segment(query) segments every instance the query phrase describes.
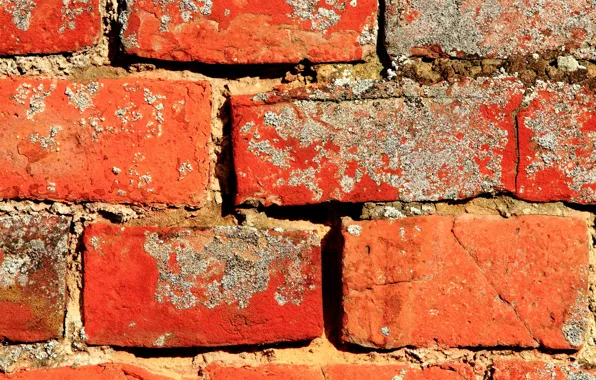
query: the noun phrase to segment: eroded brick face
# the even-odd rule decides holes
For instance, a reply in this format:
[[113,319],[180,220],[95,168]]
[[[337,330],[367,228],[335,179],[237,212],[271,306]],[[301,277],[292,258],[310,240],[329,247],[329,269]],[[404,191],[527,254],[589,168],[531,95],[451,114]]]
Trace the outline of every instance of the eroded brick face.
[[501,360],[494,363],[494,374],[493,378],[496,380],[516,380],[520,379],[529,380],[590,380],[594,378],[596,372],[592,370],[582,370],[576,365],[565,365],[543,362],[528,362],[520,360]]
[[99,0],[74,0],[70,1],[52,0],[35,1],[31,0],[1,0],[0,8],[0,55],[44,54],[75,51],[93,44],[97,42],[101,34],[101,18],[99,8]]
[[539,82],[528,106],[521,110],[518,115],[520,160],[517,195],[521,198],[538,202],[561,201],[587,204],[596,203],[596,150],[594,144],[596,136],[596,104],[593,91],[576,85]]
[[127,0],[127,8],[120,16],[123,30],[121,39],[127,53],[144,57],[182,61],[198,61],[208,63],[296,63],[306,58],[313,62],[331,62],[359,60],[375,49],[376,39],[376,22],[377,0],[249,0],[245,1],[225,0],[200,0],[196,1],[168,0],[157,2],[150,0]]
[[404,365],[389,365],[359,364],[342,364],[337,365],[331,365],[325,368],[324,367],[325,379],[328,380],[361,379],[391,379],[396,380],[400,379],[417,380],[471,380],[475,378],[471,368],[462,364],[428,367],[423,369],[411,367]]
[[255,366],[234,367],[228,366],[221,364],[213,364],[207,367],[205,371],[211,380],[227,380],[231,379],[240,380],[272,380],[276,379],[285,380],[325,380],[320,368],[315,366],[299,365],[289,365],[275,364]]
[[591,0],[548,0],[544,1],[524,0],[520,1],[508,0],[389,0],[385,14],[387,29],[385,43],[389,53],[394,58],[412,56],[441,57],[439,56],[505,58],[512,55],[540,54],[551,51],[568,51],[579,57],[591,59],[595,57],[596,37],[593,26],[596,21],[596,6]]
[[0,119],[0,198],[20,198],[77,201],[102,201],[116,203],[160,203],[190,205],[199,205],[204,200],[209,181],[208,143],[210,136],[210,117],[211,113],[210,86],[205,82],[165,81],[125,78],[121,79],[104,79],[93,82],[77,83],[62,80],[30,79],[0,80],[0,97],[3,105]]
[[589,317],[587,305],[588,232],[586,222],[580,219],[543,216],[524,216],[505,219],[495,216],[422,216],[389,221],[344,222],[343,297],[344,311],[343,340],[368,347],[391,348],[406,346],[426,347],[435,345],[452,347],[489,346],[545,347],[552,349],[578,349],[583,345]]
[[200,229],[141,227],[121,227],[116,225],[94,224],[85,231],[84,296],[84,310],[85,330],[91,344],[152,347],[207,346],[266,343],[312,339],[322,334],[321,265],[319,236],[313,232],[260,230],[246,227],[219,227]]
[[62,337],[65,303],[66,259],[68,245],[69,219],[62,217],[24,216],[0,216],[0,310],[0,340],[7,340],[19,342],[35,342]]
[[67,367],[51,369],[39,369],[19,372],[7,375],[0,374],[0,380],[101,380],[169,380],[170,378],[153,374],[145,370],[130,365],[122,364],[123,365],[111,363],[93,366],[84,366],[76,368]]
[[376,84],[366,81],[349,90],[348,102],[339,88],[315,89],[295,97],[277,94],[262,94],[252,97],[237,97],[232,99],[234,159],[238,186],[236,203],[254,199],[266,205],[296,205],[318,203],[333,200],[348,202],[381,201],[429,201],[466,198],[485,193],[514,191],[516,153],[513,111],[520,105],[523,92],[519,83],[511,79],[466,81],[454,85],[420,86],[407,81],[397,84]]

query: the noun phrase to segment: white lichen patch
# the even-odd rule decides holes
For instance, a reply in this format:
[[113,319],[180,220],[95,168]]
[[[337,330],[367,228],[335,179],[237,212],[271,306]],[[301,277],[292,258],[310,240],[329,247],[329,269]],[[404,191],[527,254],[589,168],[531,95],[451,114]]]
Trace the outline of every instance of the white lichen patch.
[[99,91],[102,86],[97,82],[93,82],[86,85],[82,84],[73,84],[74,91],[71,87],[66,87],[65,93],[69,99],[69,103],[75,107],[78,110],[82,112],[94,106],[93,99]]
[[254,296],[267,290],[271,279],[282,277],[281,284],[277,286],[274,297],[275,301],[282,306],[289,303],[299,305],[307,293],[313,289],[315,279],[311,274],[311,249],[320,245],[319,238],[315,233],[289,234],[243,227],[218,227],[210,231],[200,231],[182,230],[166,235],[147,231],[144,250],[156,260],[159,273],[159,279],[154,296],[159,303],[169,303],[181,310],[202,306],[210,309],[225,305],[235,305],[240,309],[247,308]]
[[349,225],[347,228],[347,232],[351,235],[358,236],[362,233],[362,227],[358,225]]
[[26,31],[30,28],[32,13],[37,4],[34,0],[0,0],[0,7],[6,12],[12,15],[12,22],[19,30]]
[[56,87],[55,83],[50,84],[47,89],[45,85],[41,83],[36,87],[27,83],[22,83],[16,90],[15,94],[11,96],[12,100],[19,104],[27,106],[26,115],[27,119],[32,119],[36,115],[44,112],[46,108],[45,99],[50,96]]
[[[504,177],[503,164],[509,167],[508,176],[512,176],[513,162],[503,162],[504,151],[511,148],[510,141],[513,137],[513,116],[506,108],[514,95],[519,99],[523,88],[513,82],[501,84],[479,81],[449,88],[443,85],[418,89],[424,96],[416,95],[406,98],[372,99],[338,102],[325,102],[305,100],[269,105],[257,105],[263,117],[249,128],[241,128],[241,136],[247,140],[247,150],[259,160],[272,164],[272,173],[259,173],[260,183],[271,183],[270,191],[277,187],[304,187],[312,193],[311,203],[331,199],[346,200],[352,194],[363,190],[377,192],[379,188],[395,188],[390,200],[416,201],[434,201],[442,199],[459,199],[502,190],[505,183],[512,183],[514,179]],[[374,83],[365,83],[358,93],[351,91],[354,96],[368,91]],[[490,107],[492,115],[483,114],[484,107]],[[389,199],[387,194],[382,194],[382,200]]]
[[[311,25],[311,30],[326,33],[328,29],[334,26],[340,22],[342,13],[344,12],[350,1],[346,0],[327,0],[323,1],[319,0],[285,0],[287,4],[291,6],[293,11],[288,17],[302,22],[305,21],[310,21]],[[353,7],[357,5],[350,5]]]
[[61,34],[68,30],[74,31],[76,28],[76,19],[84,13],[88,13],[93,12],[94,8],[90,3],[90,0],[63,0],[63,6],[61,11],[63,23],[61,25],[58,30],[58,33]]
[[589,322],[591,313],[588,309],[587,302],[583,295],[578,295],[575,303],[570,309],[570,316],[565,322],[562,328],[562,332],[565,339],[572,347],[580,347],[584,344],[589,327]]
[[30,142],[34,144],[38,144],[42,149],[47,150],[51,152],[57,152],[61,149],[59,147],[60,143],[56,141],[57,134],[63,129],[59,126],[51,126],[49,129],[49,134],[45,136],[38,133],[30,133],[29,138]]

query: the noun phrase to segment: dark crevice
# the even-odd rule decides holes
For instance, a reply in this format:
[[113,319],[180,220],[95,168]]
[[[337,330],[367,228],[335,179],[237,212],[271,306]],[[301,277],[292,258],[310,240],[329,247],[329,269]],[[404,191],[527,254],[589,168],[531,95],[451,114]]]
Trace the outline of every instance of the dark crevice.
[[383,77],[386,77],[387,71],[393,67],[392,62],[385,45],[386,25],[385,15],[386,7],[386,0],[378,0],[378,19],[377,17],[378,28],[376,48],[376,52],[379,59],[384,69],[382,73]]

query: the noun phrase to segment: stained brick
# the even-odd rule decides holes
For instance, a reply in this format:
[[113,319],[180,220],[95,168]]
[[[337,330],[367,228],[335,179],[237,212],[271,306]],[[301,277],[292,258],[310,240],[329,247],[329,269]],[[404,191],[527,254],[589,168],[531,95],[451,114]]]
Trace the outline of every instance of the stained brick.
[[337,365],[332,365],[324,369],[325,377],[326,380],[361,379],[369,379],[373,380],[390,379],[396,380],[400,379],[417,380],[471,380],[476,378],[473,373],[471,367],[461,364],[428,367],[423,369],[410,367],[403,365],[379,365],[371,364],[367,365],[349,364],[339,364]]
[[98,0],[87,0],[73,1],[51,0],[38,1],[28,0],[5,0],[0,3],[0,51],[0,55],[44,54],[74,51],[95,44],[101,35],[101,19]]
[[65,302],[65,292],[66,260],[69,225],[69,219],[62,217],[28,216],[0,216],[0,340],[5,339],[18,342],[35,342],[62,336]]
[[443,56],[462,57],[473,56],[506,58],[511,55],[524,55],[554,51],[568,51],[581,58],[595,58],[596,37],[593,26],[596,21],[596,7],[591,0],[553,0],[539,1],[525,0],[521,1],[499,0],[466,1],[446,0],[397,0],[388,2],[386,13],[387,31],[385,41],[389,54],[394,58],[406,56],[419,56],[436,57]]
[[377,0],[267,0],[248,0],[244,1],[228,0],[213,1],[209,0],[199,0],[195,2],[171,1],[157,3],[151,0],[129,0],[127,8],[120,17],[123,29],[122,40],[126,52],[143,57],[182,61],[199,61],[207,63],[296,63],[306,58],[313,62],[330,62],[360,60],[376,50],[376,22]]
[[205,82],[128,79],[107,79],[86,83],[76,83],[62,80],[30,79],[0,80],[0,97],[3,105],[0,115],[0,198],[19,198],[79,201],[91,201],[183,204],[198,205],[204,200],[208,185],[209,171],[208,143],[210,136],[210,86]]
[[111,364],[106,364],[91,366],[84,366],[76,368],[68,367],[49,369],[40,369],[23,371],[8,375],[0,374],[0,380],[79,380],[83,379],[88,380],[168,380],[168,377],[161,376],[152,374],[146,370],[129,365]]
[[369,80],[347,87],[312,87],[296,95],[280,92],[232,98],[234,157],[238,187],[236,200],[238,204],[255,199],[264,204],[297,205],[335,200],[347,202],[382,201],[427,201],[469,198],[483,193],[514,192],[516,152],[513,112],[520,104],[523,93],[520,83],[512,79],[486,80],[466,80],[451,86],[444,83],[434,86],[420,86],[410,82],[376,84]]
[[91,344],[157,347],[229,345],[305,340],[320,336],[322,332],[321,266],[319,237],[315,232],[262,230],[245,227],[221,227],[202,229],[135,227],[123,227],[105,224],[94,224],[85,231],[84,282],[84,318],[85,330]]
[[518,115],[520,163],[517,195],[523,199],[542,202],[560,200],[587,204],[596,203],[596,169],[595,160],[596,150],[594,144],[596,137],[596,102],[592,91],[579,86],[560,83],[548,83],[539,82],[528,106],[521,110]]
[[493,378],[496,380],[516,380],[520,379],[529,380],[588,380],[593,379],[596,372],[592,370],[583,370],[579,365],[564,365],[542,362],[527,362],[520,360],[504,360],[495,362],[494,367],[494,373]]
[[577,349],[583,345],[589,317],[587,306],[588,233],[586,222],[582,219],[542,216],[524,216],[505,219],[495,216],[461,216],[454,219],[444,216],[420,216],[391,221],[344,222],[345,241],[343,267],[344,304],[343,341],[370,347],[391,348],[409,345],[423,347],[436,345],[455,347],[478,346],[495,346],[546,347],[552,349]]
[[282,365],[270,364],[257,366],[231,367],[218,364],[212,364],[206,368],[206,372],[211,380],[227,380],[231,379],[240,380],[264,380],[268,379],[283,380],[324,380],[320,368],[312,366],[302,365]]

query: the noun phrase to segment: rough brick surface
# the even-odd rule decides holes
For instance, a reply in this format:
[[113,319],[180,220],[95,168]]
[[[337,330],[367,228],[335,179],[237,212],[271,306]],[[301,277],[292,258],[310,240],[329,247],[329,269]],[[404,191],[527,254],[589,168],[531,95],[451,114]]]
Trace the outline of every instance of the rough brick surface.
[[250,344],[311,339],[322,334],[322,311],[320,243],[317,233],[298,231],[281,232],[243,227],[219,227],[208,229],[197,229],[126,227],[96,223],[85,231],[84,294],[84,323],[90,344],[161,347]]
[[520,1],[504,0],[457,1],[453,0],[391,0],[387,2],[386,20],[387,30],[385,41],[389,54],[394,58],[411,55],[432,57],[447,56],[460,57],[473,56],[506,58],[511,55],[523,55],[553,51],[572,51],[577,57],[591,58],[595,57],[596,37],[593,26],[596,21],[596,7],[591,0],[548,0],[542,1],[524,0]]
[[120,20],[123,25],[122,41],[126,52],[144,57],[183,61],[195,60],[208,63],[296,63],[303,59],[308,59],[313,62],[331,62],[359,60],[376,48],[376,22],[377,0],[248,0],[244,1],[228,0],[213,1],[201,0],[194,2],[179,1],[155,2],[151,0],[128,0],[127,10],[122,14]]
[[204,201],[209,175],[209,161],[207,145],[210,137],[210,88],[206,82],[144,80],[127,78],[86,83],[74,83],[67,81],[30,79],[0,80],[0,97],[3,105],[0,119],[0,198],[22,198],[60,200],[185,204],[197,205]]
[[0,340],[7,339],[11,341],[26,342],[42,341],[62,336],[65,302],[66,259],[69,227],[69,219],[61,217],[26,216],[1,216],[0,224]]
[[594,143],[596,136],[596,102],[593,91],[574,85],[545,83],[539,82],[529,105],[518,113],[520,162],[517,193],[520,198],[535,201],[555,201],[560,200],[578,203],[596,203],[596,150]]
[[588,233],[586,222],[580,219],[542,216],[525,216],[506,219],[494,216],[475,217],[465,216],[455,218],[440,216],[423,216],[391,221],[345,222],[343,235],[345,239],[343,266],[344,280],[344,341],[372,347],[389,348],[404,346],[509,346],[534,347],[539,345],[554,349],[577,349],[583,344],[589,316],[587,309]]
[[397,84],[375,84],[371,81],[359,83],[347,92],[337,88],[325,89],[316,88],[294,97],[276,94],[262,94],[252,97],[237,97],[232,99],[234,157],[238,187],[236,203],[256,199],[265,204],[296,205],[334,200],[351,202],[404,200],[415,201],[468,198],[483,193],[514,190],[516,152],[514,126],[512,113],[520,104],[523,91],[517,81],[504,79],[499,81],[485,80],[465,80],[455,85],[419,86],[409,82]]
[[51,0],[38,1],[28,0],[2,0],[0,6],[0,55],[19,54],[44,54],[74,51],[91,45],[97,42],[101,34],[101,19],[98,0],[83,0],[73,1]]
[[592,370],[583,370],[577,365],[561,365],[543,362],[527,362],[519,360],[513,360],[509,361],[499,361],[495,362],[493,380],[517,380],[521,379],[528,380],[590,380],[595,378],[596,371]]
[[423,369],[417,368],[412,368],[402,365],[364,365],[347,364],[343,365],[332,365],[324,369],[325,377],[326,380],[360,379],[379,380],[391,379],[396,380],[402,379],[413,380],[471,380],[476,378],[469,366],[457,364],[452,366],[446,365],[439,367],[428,367]]
[[4,375],[0,374],[0,380],[95,380],[168,380],[169,378],[152,374],[145,370],[130,365],[108,364],[93,366],[86,366],[75,368],[67,367],[51,369],[41,369],[18,372],[10,375]]
[[231,379],[238,380],[304,380],[325,380],[319,367],[300,365],[279,365],[271,364],[252,367],[247,366],[243,367],[228,367],[224,365],[216,364],[212,364],[206,368],[205,372],[208,374],[210,380],[227,380]]

